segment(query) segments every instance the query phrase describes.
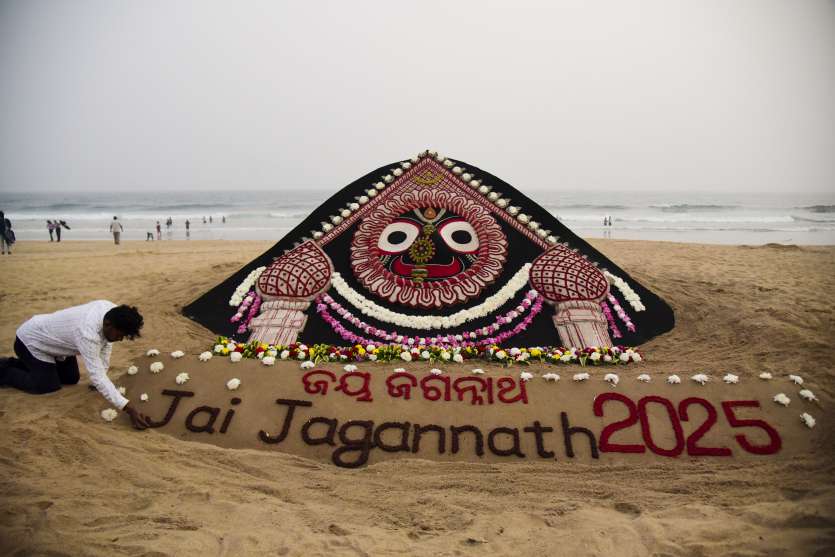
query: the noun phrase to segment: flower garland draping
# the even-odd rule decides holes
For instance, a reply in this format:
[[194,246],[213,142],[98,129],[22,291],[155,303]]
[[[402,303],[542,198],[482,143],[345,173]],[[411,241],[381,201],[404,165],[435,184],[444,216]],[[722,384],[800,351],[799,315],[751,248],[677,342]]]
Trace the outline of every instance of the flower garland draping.
[[520,365],[545,364],[618,365],[643,361],[643,356],[638,349],[623,346],[603,347],[588,347],[583,349],[559,347],[524,347],[502,348],[497,345],[463,346],[453,347],[432,345],[407,347],[399,344],[374,346],[357,344],[343,347],[326,344],[307,345],[299,342],[288,345],[271,345],[255,341],[247,343],[236,342],[226,337],[218,337],[212,349],[213,353],[229,357],[262,359],[266,357],[310,363],[331,362],[406,362],[417,361],[462,363],[466,360],[480,360],[505,366],[516,364]]
[[613,274],[608,271],[604,270],[604,274],[618,289],[627,301],[635,311],[644,311],[646,308],[641,301],[640,296],[621,278]]
[[252,270],[236,289],[231,297],[229,301],[229,305],[235,307],[239,306],[243,302],[244,298],[266,268],[265,265]]
[[609,294],[608,299],[611,304],[621,320],[623,321],[627,329],[631,332],[635,332],[636,328],[634,324],[631,320],[626,312],[620,305],[615,297],[611,294]]
[[474,307],[459,311],[449,316],[431,315],[414,316],[395,312],[379,305],[363,296],[352,288],[341,276],[337,271],[332,274],[332,285],[341,296],[364,315],[368,315],[379,321],[393,324],[402,327],[427,330],[432,329],[445,329],[457,327],[467,322],[492,314],[508,301],[514,297],[528,282],[531,264],[526,262],[515,274],[499,291],[485,299],[482,303]]
[[[542,310],[543,300],[535,291],[531,291],[517,308],[497,317],[493,324],[471,331],[441,337],[437,336],[431,338],[406,336],[376,328],[359,319],[348,312],[328,296],[320,297],[317,301],[316,310],[325,321],[345,340],[352,342],[361,342],[367,344],[376,344],[381,342],[362,337],[347,330],[338,320],[329,313],[328,306],[336,310],[339,315],[366,333],[387,342],[395,342],[405,345],[415,345],[430,344],[435,345],[468,346],[476,344],[497,344],[526,329],[532,320]],[[524,312],[529,306],[530,310],[525,318],[511,329],[474,343],[472,339],[497,333],[501,326],[507,324]],[[327,298],[331,300],[325,304]]]
[[622,334],[617,326],[617,325],[609,307],[605,300],[600,302],[600,306],[608,322],[609,327],[612,332],[612,336],[617,339],[622,338]]

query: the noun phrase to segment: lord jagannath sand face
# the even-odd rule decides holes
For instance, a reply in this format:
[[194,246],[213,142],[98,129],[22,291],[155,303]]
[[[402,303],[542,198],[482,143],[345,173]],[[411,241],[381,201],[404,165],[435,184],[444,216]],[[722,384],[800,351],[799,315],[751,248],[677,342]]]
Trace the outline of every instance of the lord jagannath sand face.
[[430,343],[498,344],[512,339],[522,345],[584,346],[639,343],[671,328],[675,320],[669,306],[512,186],[479,169],[428,151],[410,159],[380,168],[340,190],[280,242],[225,283],[185,308],[185,313],[222,334],[230,334],[225,318],[218,318],[213,308],[219,304],[239,306],[237,333],[263,342],[284,344],[295,341],[364,344],[405,342]]

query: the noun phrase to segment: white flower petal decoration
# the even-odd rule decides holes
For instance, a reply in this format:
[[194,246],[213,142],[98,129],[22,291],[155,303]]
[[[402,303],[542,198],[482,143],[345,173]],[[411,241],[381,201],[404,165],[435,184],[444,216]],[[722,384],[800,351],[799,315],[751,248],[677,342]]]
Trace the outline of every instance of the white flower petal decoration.
[[430,374],[435,375],[442,375],[443,373],[443,371],[439,369],[435,368],[434,368],[430,370]]
[[771,373],[767,372],[761,372],[758,377],[763,380],[771,380],[773,377]]
[[343,368],[345,372],[353,372],[357,370],[358,369],[356,365],[352,364],[347,364]]
[[405,373],[407,369],[400,367],[396,368],[394,368],[392,372],[395,373]]
[[135,375],[137,374],[139,370],[137,366],[133,365],[131,365],[127,370],[127,374],[130,375]]
[[647,383],[651,382],[651,376],[647,374],[642,374],[637,377],[638,381],[642,382]]
[[551,381],[556,382],[560,380],[560,375],[555,373],[547,373],[543,375],[542,374],[542,378],[547,381]]
[[240,352],[230,352],[230,361],[233,363],[239,362],[241,361],[243,356]]
[[811,429],[811,428],[815,427],[816,423],[816,421],[810,414],[806,413],[802,413],[800,416],[801,419],[806,426]]
[[805,400],[806,400],[811,402],[819,400],[817,398],[812,391],[807,389],[804,389],[799,391],[799,396]]
[[160,354],[159,350],[155,349],[150,349],[146,352],[146,356],[152,357],[155,356],[159,356]]
[[410,352],[404,351],[400,353],[400,358],[405,361],[412,361],[412,356]]
[[674,374],[673,375],[669,375],[666,382],[669,384],[680,384],[681,380],[679,376]]
[[306,361],[301,363],[300,367],[303,369],[308,370],[306,369],[311,369],[316,366],[315,365],[313,361]]
[[788,406],[790,403],[790,398],[786,395],[783,393],[779,393],[772,398],[774,402],[783,406]]
[[117,389],[120,394],[124,396],[127,394],[127,390],[126,387],[122,386],[119,386]]
[[790,375],[788,376],[789,380],[798,385],[802,385],[804,382],[803,378],[797,375]]
[[617,374],[611,373],[607,373],[604,377],[604,381],[605,381],[611,384],[612,386],[616,386],[619,382],[619,377]]
[[184,352],[180,350],[175,350],[177,351],[171,352],[170,356],[175,359],[183,358],[181,357],[186,356]]
[[164,368],[164,364],[161,362],[154,362],[150,364],[149,368],[151,373],[156,374],[160,373]]
[[705,385],[709,380],[709,377],[705,374],[696,374],[691,377],[691,380],[701,385]]
[[188,373],[184,372],[182,372],[176,376],[175,381],[178,385],[182,385],[189,381],[190,377]]
[[140,401],[144,402],[148,402],[149,400],[149,395],[146,393],[142,393],[140,396]]
[[524,371],[520,373],[520,380],[524,382],[530,381],[534,376],[532,373]]
[[728,373],[723,377],[723,381],[727,384],[737,384],[739,381],[739,377],[734,374]]
[[585,381],[589,379],[590,377],[589,373],[578,373],[573,375],[573,381],[578,382]]
[[101,411],[101,416],[105,421],[110,422],[116,419],[118,415],[117,411],[112,408],[108,408]]
[[464,359],[463,356],[459,353],[455,353],[452,358],[454,362],[459,363],[463,363]]
[[208,351],[204,351],[198,356],[199,360],[205,362],[210,360],[213,356],[212,352]]
[[475,368],[471,370],[471,372],[472,374],[481,375],[485,373],[483,369],[479,368]]
[[286,349],[282,351],[279,356],[282,360],[284,360],[288,358],[290,354],[289,350],[286,350]]
[[227,389],[231,391],[236,390],[238,389],[241,383],[240,379],[236,378],[231,378],[226,384]]
[[268,366],[273,366],[275,363],[275,357],[270,356],[266,356],[261,359],[263,365]]

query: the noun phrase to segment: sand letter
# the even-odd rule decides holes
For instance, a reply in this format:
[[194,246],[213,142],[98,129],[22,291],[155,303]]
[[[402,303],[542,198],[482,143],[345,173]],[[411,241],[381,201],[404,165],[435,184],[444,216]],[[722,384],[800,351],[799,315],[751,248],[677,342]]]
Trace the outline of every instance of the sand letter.
[[524,427],[523,432],[534,433],[538,456],[541,458],[546,458],[550,459],[555,457],[555,453],[553,451],[545,450],[544,443],[543,433],[550,433],[554,431],[552,427],[542,426],[539,421],[534,421],[532,427]]
[[591,454],[592,458],[597,459],[599,458],[597,443],[593,432],[586,428],[576,426],[572,428],[569,424],[568,417],[566,412],[561,412],[561,420],[566,451],[566,455],[570,458],[574,458],[575,454],[573,448],[572,439],[572,435],[577,434],[584,434],[589,438]]
[[280,405],[286,405],[288,409],[280,432],[275,438],[263,430],[259,430],[259,437],[262,442],[272,444],[276,444],[282,442],[286,437],[289,431],[291,423],[293,419],[296,406],[307,407],[311,407],[313,403],[309,401],[286,399],[277,399],[276,403]]
[[158,422],[150,421],[150,427],[155,428],[164,426],[168,424],[174,415],[178,407],[180,400],[185,397],[193,397],[195,393],[188,391],[182,391],[166,389],[162,391],[163,395],[176,397],[172,401],[162,421]]

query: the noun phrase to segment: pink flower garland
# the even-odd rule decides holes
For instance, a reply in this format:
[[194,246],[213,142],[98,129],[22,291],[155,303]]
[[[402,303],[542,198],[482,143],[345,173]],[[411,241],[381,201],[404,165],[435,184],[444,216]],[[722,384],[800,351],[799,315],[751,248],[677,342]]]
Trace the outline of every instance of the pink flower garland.
[[[366,338],[349,331],[334,317],[328,311],[328,306],[325,302],[325,297],[320,297],[317,302],[316,310],[325,321],[345,340],[352,343],[383,345],[393,341],[405,345],[443,345],[467,347],[488,344],[499,344],[525,330],[533,319],[542,310],[542,298],[536,295],[528,314],[525,318],[511,329],[476,342],[464,339],[468,338],[473,339],[479,336],[497,332],[500,324],[505,324],[509,322],[507,316],[499,316],[494,324],[473,331],[440,337],[408,337],[372,327],[351,314],[331,299],[345,314],[339,314],[354,325],[363,329],[367,333],[382,339],[386,342]],[[506,315],[516,312],[516,317],[519,313],[513,310]]]
[[617,326],[613,316],[609,307],[605,300],[600,302],[601,308],[608,322],[609,328],[611,329],[613,338],[622,338],[622,334]]
[[624,309],[620,306],[615,297],[611,294],[608,294],[608,299],[611,304],[621,320],[625,323],[627,329],[631,332],[635,332],[636,330],[635,326]]
[[238,327],[237,332],[241,334],[246,332],[252,319],[257,315],[261,305],[262,301],[261,297],[255,293],[254,299],[244,322]]
[[236,313],[230,320],[231,323],[235,323],[242,319],[245,313],[249,307],[253,302],[256,295],[255,291],[250,291],[246,296],[240,305]]

